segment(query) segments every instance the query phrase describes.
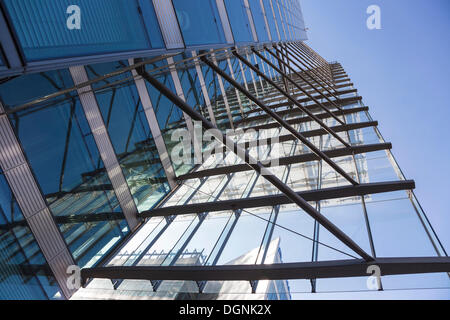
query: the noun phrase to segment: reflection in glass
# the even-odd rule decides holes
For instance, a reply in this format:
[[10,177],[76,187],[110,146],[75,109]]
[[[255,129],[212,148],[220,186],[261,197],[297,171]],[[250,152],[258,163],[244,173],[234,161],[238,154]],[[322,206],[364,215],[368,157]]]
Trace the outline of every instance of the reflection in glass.
[[[22,111],[10,114],[11,121],[47,202],[74,258],[80,266],[89,266],[94,264],[128,233],[128,228],[95,143],[76,92],[70,92],[64,95],[36,104]],[[73,82],[67,69],[37,74],[33,74],[16,78],[0,85],[0,94],[7,108],[14,107],[21,103],[73,86]]]

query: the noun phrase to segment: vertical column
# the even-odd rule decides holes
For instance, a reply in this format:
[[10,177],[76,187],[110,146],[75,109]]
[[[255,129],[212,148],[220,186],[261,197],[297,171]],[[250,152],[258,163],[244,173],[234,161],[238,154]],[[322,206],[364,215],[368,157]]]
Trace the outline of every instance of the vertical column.
[[[238,89],[235,88],[235,91],[237,99],[240,109],[242,117],[244,117],[244,112],[242,103],[240,95]],[[235,80],[236,80],[232,66],[231,61],[229,57],[227,57],[227,61],[230,72],[231,77]]]
[[273,37],[272,36],[266,12],[264,5],[263,0],[260,0],[260,4],[264,18],[265,23],[269,39],[269,41],[272,41]]
[[[67,275],[66,271],[69,266],[76,264],[59,230],[35,180],[27,161],[6,114],[0,115],[0,165],[22,212],[24,217],[60,287],[64,296],[68,299],[75,291],[67,287]],[[2,105],[0,102],[0,114],[5,113]]]
[[[262,82],[262,77],[258,75],[259,81],[261,86],[261,90],[264,95],[265,90],[264,89],[263,80]],[[253,55],[255,66],[257,66],[259,70],[259,67],[259,66],[257,58],[255,54],[253,52]]]
[[[278,38],[280,42],[282,40],[281,35],[280,28],[278,24],[278,22],[276,18],[275,9],[273,2],[274,1],[276,0],[269,0],[271,9],[272,12],[270,13],[274,16],[273,17],[275,24],[276,29]],[[269,12],[268,14],[270,14]]]
[[[131,231],[135,230],[138,226],[140,222],[137,215],[138,211],[116,156],[95,97],[89,84],[77,90],[79,95],[80,101],[86,116],[89,125],[107,173],[109,177],[118,200]],[[71,74],[75,85],[85,83],[89,80],[83,65],[69,68]]]
[[[230,123],[231,129],[234,130],[234,126],[233,119],[231,112],[230,107],[223,82],[223,81],[222,77],[218,74],[217,73],[217,77],[219,85],[222,95],[224,101],[224,105],[226,109],[228,118]],[[217,67],[218,65],[217,61],[214,54],[215,53],[211,53],[211,55],[213,62]]]
[[285,24],[282,14],[281,8],[279,3],[278,0],[273,0],[271,1],[275,1],[276,5],[274,6],[276,6],[275,10],[278,10],[280,19],[280,21],[282,28],[285,39],[288,39],[288,36],[286,31]]
[[253,18],[248,0],[244,0],[244,5],[248,16],[250,27],[251,29],[254,42],[258,42],[258,39],[256,29],[255,27]]
[[[250,69],[249,71],[251,75],[252,80],[254,87],[256,96],[260,96],[259,95],[257,87],[255,77],[253,71]],[[246,55],[247,61],[251,62],[251,59],[248,53],[246,53]]]
[[164,41],[167,49],[175,49],[184,48],[184,43],[183,38],[181,33],[176,15],[173,6],[172,1],[162,0],[153,0],[153,3],[159,24]]
[[[157,119],[144,79],[138,75],[135,69],[133,69],[132,72],[137,90],[145,113],[146,118],[150,128],[151,133],[155,142],[156,147],[164,170],[170,186],[173,189],[177,185],[175,172],[172,165],[169,154],[166,147]],[[133,59],[130,59],[128,64],[133,65],[134,63]]]
[[[211,121],[216,127],[217,125],[211,102],[209,97],[209,93],[207,89],[203,74],[198,58],[194,58],[194,62],[197,74],[201,87],[201,89],[203,94],[210,118]],[[192,51],[192,55],[193,57],[197,57],[196,51]]]
[[[182,87],[176,68],[174,64],[174,61],[172,57],[168,57],[167,61],[176,92],[179,98],[186,102],[186,101]],[[183,115],[185,119],[186,125],[192,138],[193,136],[194,138],[194,128],[191,117],[185,113],[183,111]]]
[[232,44],[234,43],[234,39],[231,27],[226,10],[224,2],[224,0],[216,0],[216,2],[219,14],[224,32],[226,40],[228,44]]

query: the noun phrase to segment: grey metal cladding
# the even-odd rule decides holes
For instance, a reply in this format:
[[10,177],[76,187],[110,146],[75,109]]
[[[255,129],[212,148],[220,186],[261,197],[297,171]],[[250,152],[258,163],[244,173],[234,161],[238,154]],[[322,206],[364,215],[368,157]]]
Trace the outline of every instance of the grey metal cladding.
[[[128,224],[132,231],[139,225],[139,220],[137,216],[138,211],[116,156],[101,114],[94,94],[92,91],[91,86],[87,85],[77,90],[84,111],[100,154],[118,200]],[[69,67],[69,69],[75,84],[78,85],[85,83],[89,80],[84,66]]]
[[26,163],[20,165],[4,172],[5,176],[8,181],[13,192],[25,218],[30,218],[30,217],[46,207],[45,202],[35,181],[30,169]]
[[0,116],[0,150],[3,150],[0,154],[0,162],[5,171],[17,166],[25,161],[21,148],[17,141],[11,126],[8,119],[6,115],[2,115],[4,116]]
[[63,285],[60,284],[61,289],[66,297],[71,297],[75,293],[76,289],[69,289],[67,285],[68,274],[67,271],[68,266],[74,265],[73,259],[69,252],[66,250],[61,252],[56,256],[51,259],[49,265],[56,279],[61,279],[65,280]]
[[[90,127],[92,132],[105,127],[104,123],[101,116],[96,100],[91,90],[91,86],[85,86],[78,89],[79,98],[83,108],[85,115]],[[71,74],[74,81],[78,85],[87,82],[88,78],[84,67],[77,66],[69,68]]]
[[184,48],[184,43],[175,12],[173,6],[172,1],[164,0],[153,0],[155,10],[160,27],[167,49],[177,49]]
[[244,0],[244,4],[246,9],[252,34],[254,42],[258,42],[258,38],[252,14],[250,6],[248,0]]
[[48,236],[42,237],[36,239],[40,247],[45,254],[47,259],[51,259],[63,251],[66,247],[63,242],[59,241],[60,235],[59,231],[48,208],[45,208],[32,216],[27,220],[30,227],[35,233],[44,234]]
[[[74,261],[59,230],[54,221],[51,213],[45,202],[37,183],[26,160],[22,150],[9,121],[5,114],[0,117],[0,165],[4,173],[5,177],[29,227],[55,277],[65,297],[69,299],[73,292],[67,288],[67,274],[65,273],[68,266],[75,265]],[[64,259],[59,261],[55,265],[55,257],[64,256]],[[55,270],[61,270],[57,274]]]
[[234,43],[234,39],[231,27],[226,10],[225,3],[224,5],[224,0],[216,0],[216,2],[220,18],[225,36],[227,43],[231,44]]
[[[138,92],[144,111],[152,136],[154,140],[159,156],[161,162],[170,186],[173,188],[176,186],[176,176],[161,132],[157,119],[156,115],[154,111],[152,102],[147,89],[144,79],[138,75],[135,69],[133,69],[132,72]],[[131,66],[134,63],[133,59],[128,60]]]

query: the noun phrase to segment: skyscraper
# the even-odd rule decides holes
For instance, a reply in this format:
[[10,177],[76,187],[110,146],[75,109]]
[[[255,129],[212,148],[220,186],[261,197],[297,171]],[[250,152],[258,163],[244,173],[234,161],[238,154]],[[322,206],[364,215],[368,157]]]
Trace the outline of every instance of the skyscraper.
[[[1,33],[0,128],[1,242],[0,297],[5,299],[110,298],[163,298],[230,299],[234,298],[288,299],[301,293],[380,290],[447,286],[450,261],[414,195],[415,182],[404,177],[391,152],[392,145],[385,141],[350,79],[338,62],[327,62],[308,45],[299,1],[292,0],[100,0],[96,1],[7,0],[1,1]],[[78,267],[83,269],[77,280]]]

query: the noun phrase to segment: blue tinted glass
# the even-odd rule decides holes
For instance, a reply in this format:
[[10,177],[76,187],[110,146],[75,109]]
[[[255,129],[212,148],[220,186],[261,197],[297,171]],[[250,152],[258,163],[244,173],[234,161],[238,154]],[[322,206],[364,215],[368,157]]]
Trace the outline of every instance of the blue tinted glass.
[[21,300],[30,299],[36,300],[56,298],[59,288],[37,244],[35,239],[23,217],[22,213],[14,198],[3,174],[0,173],[0,268],[0,300],[17,299]]
[[[32,107],[10,115],[10,119],[28,158],[30,164],[50,208],[71,252],[80,266],[92,265],[98,261],[113,245],[127,234],[128,228],[105,170],[76,92],[70,92],[65,95],[46,101]],[[0,85],[0,95],[5,105],[10,108],[25,100],[41,97],[51,92],[55,92],[73,85],[69,72],[65,70],[56,71],[19,77]]]
[[253,18],[259,41],[269,41],[269,39],[267,31],[263,12],[259,0],[249,0],[250,6],[252,13]]
[[279,40],[277,32],[274,18],[272,9],[270,4],[270,0],[263,0],[265,10],[272,38],[273,41]]
[[[5,0],[4,4],[10,16],[18,38],[27,60],[37,60],[126,51],[133,50],[142,50],[150,48],[149,40],[136,1],[124,0],[61,0],[57,1],[51,0]],[[70,14],[66,13],[70,5],[77,5],[80,10],[80,29],[68,29],[74,24],[71,18],[72,10]]]
[[[180,157],[185,154],[173,152],[174,148],[178,148],[180,145],[180,139],[173,136],[174,132],[182,132],[186,134],[185,137],[189,135],[184,116],[182,111],[167,98],[157,89],[148,83],[147,82],[147,87],[152,103],[167,149],[171,158],[174,169],[177,176],[187,173],[194,167],[192,154],[188,155],[192,162],[184,161],[179,161]],[[176,93],[175,87],[173,82],[171,73],[166,69],[154,77],[165,86],[169,88],[172,92]],[[158,68],[167,64],[166,60],[158,61],[158,62],[146,65],[147,69],[150,72],[154,68]]]
[[225,42],[224,34],[218,13],[215,0],[173,0],[173,4],[176,12],[179,23],[186,45],[196,45],[222,43]]
[[[178,73],[179,78],[182,86],[186,101],[189,105],[193,107],[198,111],[204,116],[209,119],[209,114],[207,110],[206,103],[202,92],[201,87],[198,76],[195,66],[188,66],[188,63],[181,62],[177,67]],[[181,55],[176,56],[174,60],[178,62],[182,59],[186,59],[189,57],[184,53]]]
[[[127,72],[92,85],[95,88],[121,80],[120,84],[103,89],[96,93],[97,101],[119,162],[139,212],[151,209],[170,190],[159,156],[155,143],[151,134],[147,119],[134,83],[131,73]],[[125,62],[113,62],[86,67],[89,77],[94,79],[101,75],[113,72],[126,66]]]
[[284,26],[281,19],[280,12],[280,8],[277,0],[272,0],[273,5],[275,14],[275,16],[277,23],[281,36],[282,39],[280,40],[286,40],[286,37],[284,31],[283,33],[284,27]]
[[148,0],[139,0],[139,5],[141,9],[144,22],[147,32],[150,38],[151,46],[153,48],[164,48],[165,46],[164,41],[162,36],[157,18],[152,2]]
[[242,0],[224,0],[225,3],[235,42],[252,42],[253,40],[249,24],[248,16]]

